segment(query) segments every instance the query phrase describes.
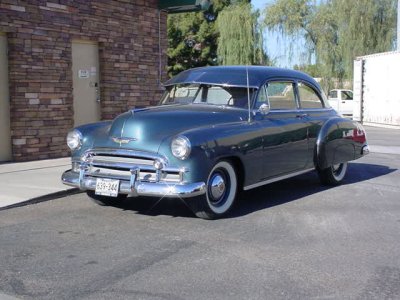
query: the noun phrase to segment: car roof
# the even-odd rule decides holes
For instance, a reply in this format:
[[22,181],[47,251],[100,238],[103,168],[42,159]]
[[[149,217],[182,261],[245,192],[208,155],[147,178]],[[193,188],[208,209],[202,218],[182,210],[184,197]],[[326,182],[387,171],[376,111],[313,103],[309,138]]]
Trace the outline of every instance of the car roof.
[[[258,88],[267,81],[273,79],[295,79],[307,82],[320,90],[320,86],[311,76],[299,71],[281,68],[261,66],[216,66],[214,67],[204,67],[191,69],[184,71],[167,81],[164,85],[168,86],[185,83],[202,84],[211,84],[227,86],[245,87]],[[248,73],[248,80],[249,84],[247,84],[247,71]]]

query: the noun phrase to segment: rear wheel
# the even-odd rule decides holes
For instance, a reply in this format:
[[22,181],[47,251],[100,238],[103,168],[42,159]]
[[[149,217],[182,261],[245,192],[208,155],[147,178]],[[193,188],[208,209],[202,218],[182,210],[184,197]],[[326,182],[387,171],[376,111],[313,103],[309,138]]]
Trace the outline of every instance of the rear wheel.
[[204,219],[215,219],[224,216],[232,207],[237,194],[238,185],[236,172],[232,164],[228,161],[219,161],[212,169],[208,177],[206,194],[188,200],[188,203],[195,214],[197,216]]
[[328,185],[339,185],[343,180],[346,174],[348,164],[349,163],[345,162],[344,163],[336,164],[324,169],[318,169],[318,174],[320,179],[323,184]]
[[97,204],[102,206],[115,205],[119,203],[120,203],[120,201],[125,199],[126,197],[126,195],[120,195],[119,193],[118,197],[110,197],[98,195],[95,194],[95,191],[90,190],[86,191],[88,198]]

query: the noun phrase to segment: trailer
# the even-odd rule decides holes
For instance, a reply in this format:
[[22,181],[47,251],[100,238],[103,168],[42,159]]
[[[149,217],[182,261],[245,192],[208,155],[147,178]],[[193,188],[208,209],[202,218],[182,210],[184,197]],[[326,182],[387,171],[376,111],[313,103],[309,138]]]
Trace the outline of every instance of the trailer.
[[359,57],[354,61],[354,71],[353,86],[354,98],[353,119],[367,125],[383,126],[400,128],[400,94],[399,90],[400,80],[400,51],[388,52]]

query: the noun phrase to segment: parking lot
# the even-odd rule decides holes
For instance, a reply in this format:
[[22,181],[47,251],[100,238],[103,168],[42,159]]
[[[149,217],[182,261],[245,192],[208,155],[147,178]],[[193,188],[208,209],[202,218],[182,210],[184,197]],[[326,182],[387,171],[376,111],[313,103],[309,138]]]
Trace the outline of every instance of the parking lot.
[[338,187],[324,187],[320,185],[317,175],[313,172],[243,193],[229,217],[221,220],[209,221],[195,218],[183,202],[178,199],[135,199],[113,206],[101,207],[89,201],[84,192],[45,202],[0,211],[0,299],[6,295],[22,299],[308,299],[395,299],[400,297],[400,135],[399,131],[371,128],[367,128],[372,153],[350,164],[345,183]]

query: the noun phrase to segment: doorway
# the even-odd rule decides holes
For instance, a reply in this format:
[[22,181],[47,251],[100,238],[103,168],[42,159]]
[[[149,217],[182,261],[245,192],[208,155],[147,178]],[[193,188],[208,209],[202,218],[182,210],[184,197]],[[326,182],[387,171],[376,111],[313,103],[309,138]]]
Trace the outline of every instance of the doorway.
[[74,40],[76,41],[72,41],[72,63],[73,85],[73,96],[74,118],[74,126],[78,126],[83,124],[96,122],[100,120],[101,112],[100,103],[99,72],[99,63],[98,44],[93,42]]
[[7,43],[7,36],[3,33],[0,32],[0,139],[1,143],[0,150],[0,161],[10,161],[12,158],[11,142],[10,121],[10,106],[9,95],[8,66]]

